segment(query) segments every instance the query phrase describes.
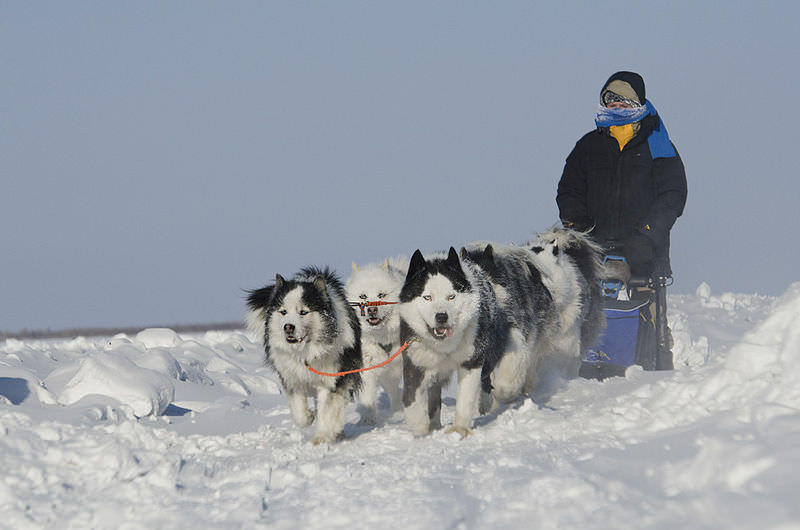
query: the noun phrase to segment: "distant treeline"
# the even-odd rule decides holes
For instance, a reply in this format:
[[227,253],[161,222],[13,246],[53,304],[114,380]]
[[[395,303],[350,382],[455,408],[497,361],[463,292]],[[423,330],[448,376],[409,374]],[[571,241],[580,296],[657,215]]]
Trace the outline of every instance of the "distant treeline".
[[59,330],[23,330],[13,333],[0,331],[0,340],[11,339],[56,339],[81,337],[112,336],[122,333],[129,335],[134,335],[145,329],[157,327],[165,327],[173,330],[178,333],[200,333],[215,330],[239,330],[244,328],[242,323],[227,322],[229,323],[179,325],[163,326],[152,326],[117,328],[79,328]]

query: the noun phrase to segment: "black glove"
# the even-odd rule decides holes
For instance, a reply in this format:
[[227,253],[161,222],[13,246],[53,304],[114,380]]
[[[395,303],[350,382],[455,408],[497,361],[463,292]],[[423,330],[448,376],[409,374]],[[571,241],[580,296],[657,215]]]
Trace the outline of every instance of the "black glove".
[[672,273],[668,257],[660,256],[654,257],[654,269],[653,276],[657,278],[672,278]]
[[649,276],[652,266],[654,251],[653,241],[643,234],[637,231],[633,233],[630,237],[624,244],[623,253],[629,264],[633,275],[638,276],[642,275]]

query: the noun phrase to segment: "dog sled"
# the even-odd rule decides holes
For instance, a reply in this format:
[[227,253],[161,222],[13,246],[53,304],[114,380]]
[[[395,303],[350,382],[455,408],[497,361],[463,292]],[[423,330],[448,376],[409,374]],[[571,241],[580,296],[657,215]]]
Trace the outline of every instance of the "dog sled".
[[603,259],[609,274],[601,283],[607,327],[598,344],[588,349],[581,362],[579,376],[590,379],[603,379],[615,376],[624,376],[626,369],[633,365],[639,365],[645,370],[673,370],[673,358],[671,348],[671,334],[667,324],[666,311],[667,307],[666,287],[671,284],[671,278],[655,276],[651,278],[643,277],[631,277],[624,257],[609,255]]

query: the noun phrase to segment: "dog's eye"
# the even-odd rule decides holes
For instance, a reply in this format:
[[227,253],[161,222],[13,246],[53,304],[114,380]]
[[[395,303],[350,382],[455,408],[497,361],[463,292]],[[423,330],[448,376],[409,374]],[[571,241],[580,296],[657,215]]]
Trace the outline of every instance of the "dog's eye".
[[278,313],[283,316],[285,316],[287,313],[288,312],[284,309],[280,309],[282,310],[278,310]]
[[308,314],[308,311],[306,310],[300,310],[299,313],[299,315],[304,316]]
[[361,294],[359,297],[360,299],[365,300],[367,299],[367,295],[365,294]]
[[386,297],[386,293],[379,293],[378,296],[378,298],[382,299]]
[[429,295],[423,295],[423,297],[422,298],[427,301],[431,301],[432,299],[433,298]]
[[454,294],[450,294],[447,298],[448,301],[451,301],[455,299],[456,295]]

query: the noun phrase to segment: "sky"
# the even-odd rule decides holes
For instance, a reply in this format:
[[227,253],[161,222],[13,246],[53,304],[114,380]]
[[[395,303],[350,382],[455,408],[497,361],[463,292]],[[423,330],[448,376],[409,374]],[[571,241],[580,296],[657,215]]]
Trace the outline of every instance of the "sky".
[[245,292],[310,265],[330,266],[346,278],[353,262],[366,263],[483,240],[521,243],[559,221],[554,192],[566,157],[578,139],[592,128],[601,85],[615,70],[639,71],[686,166],[689,192],[685,212],[672,231],[673,293],[692,293],[704,281],[716,292],[780,294],[797,278],[798,246],[792,243],[799,195],[794,131],[800,114],[794,100],[800,80],[795,23],[800,12],[797,2],[640,2],[637,12],[604,2],[206,2],[0,2],[0,330],[162,325],[236,321],[243,317]]

